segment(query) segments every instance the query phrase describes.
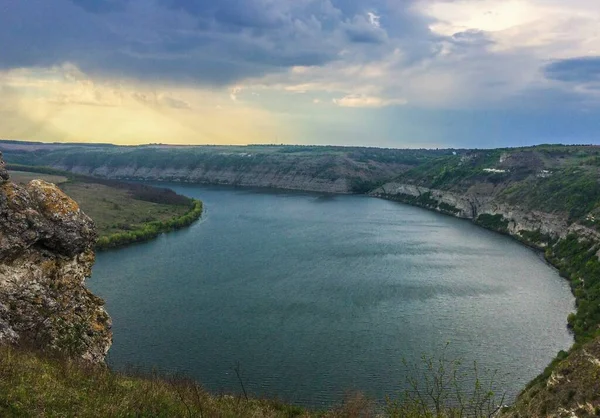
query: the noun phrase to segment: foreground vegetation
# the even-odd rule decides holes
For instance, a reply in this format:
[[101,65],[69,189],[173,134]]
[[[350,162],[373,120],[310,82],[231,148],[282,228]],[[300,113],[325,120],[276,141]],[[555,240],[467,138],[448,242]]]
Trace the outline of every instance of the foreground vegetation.
[[302,415],[304,411],[300,408],[269,401],[251,399],[242,401],[239,397],[227,396],[212,396],[195,383],[181,378],[136,377],[116,373],[104,366],[97,366],[64,358],[50,356],[21,349],[2,347],[0,351],[0,416],[5,417],[131,417],[240,417],[244,416],[267,417],[286,417]]
[[600,416],[600,337],[591,342],[584,344],[579,344],[568,353],[561,352],[545,372],[532,381],[519,396],[515,404],[502,417],[513,418],[546,417],[551,416],[590,418]]
[[28,167],[11,165],[11,176],[14,182],[25,184],[35,178],[41,178],[46,181],[58,184],[61,189],[78,203],[84,212],[94,220],[99,234],[97,249],[101,250],[153,239],[162,233],[188,226],[200,218],[203,210],[202,202],[179,195],[171,190],[144,185],[92,178],[41,167]]
[[464,377],[459,362],[423,357],[423,363],[413,368],[413,373],[407,379],[410,389],[396,399],[388,399],[383,403],[376,403],[359,394],[349,395],[342,404],[323,411],[314,411],[298,406],[273,400],[254,398],[245,393],[242,380],[240,393],[236,395],[212,395],[195,382],[178,376],[138,375],[117,373],[102,365],[94,365],[81,361],[20,348],[0,347],[0,417],[49,417],[53,416],[102,417],[262,417],[277,418],[300,417],[343,418],[347,417],[434,418],[490,417],[498,411],[503,399],[494,395],[489,385],[478,379],[476,367],[470,376],[475,378],[473,392],[464,391],[461,385]]

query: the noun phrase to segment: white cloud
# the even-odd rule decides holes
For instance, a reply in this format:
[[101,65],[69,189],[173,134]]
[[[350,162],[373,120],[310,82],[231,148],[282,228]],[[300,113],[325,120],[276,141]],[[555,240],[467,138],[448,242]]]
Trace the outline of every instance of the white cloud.
[[368,12],[367,14],[369,19],[370,24],[378,28],[381,28],[380,21],[381,16],[377,15],[376,14],[372,12]]
[[235,86],[230,89],[230,98],[233,102],[237,102],[238,100],[238,94],[242,92],[243,88],[242,86]]
[[600,35],[597,29],[600,18],[600,8],[595,0],[463,0],[450,2],[442,0],[420,0],[415,6],[420,12],[434,19],[429,29],[440,35],[449,36],[470,30],[484,31],[496,43],[491,51],[504,51],[531,48],[530,53],[544,59],[571,56],[600,54]]
[[513,27],[529,23],[538,19],[537,10],[531,1],[523,0],[462,0],[451,2],[439,1],[426,1],[422,3],[422,12],[438,20],[429,27],[435,32],[446,36],[472,29],[494,32],[509,29]]
[[403,99],[386,99],[381,97],[369,96],[357,94],[350,94],[338,99],[332,99],[333,103],[341,107],[362,108],[378,108],[395,105],[404,105],[408,102]]
[[[298,93],[325,93],[335,98],[338,106],[379,107],[405,103],[415,106],[433,108],[468,108],[517,104],[523,104],[529,90],[560,89],[559,83],[547,81],[542,70],[551,60],[583,56],[600,55],[600,33],[597,28],[600,21],[600,8],[591,0],[526,0],[417,0],[410,10],[428,19],[435,37],[419,39],[420,56],[416,59],[410,45],[390,33],[385,43],[360,49],[346,47],[339,52],[337,60],[321,65],[294,67],[288,71],[268,75],[244,82],[256,88]],[[368,12],[366,25],[379,26],[379,16],[374,12]],[[577,93],[588,94],[580,89]],[[532,104],[536,99],[531,95]]]

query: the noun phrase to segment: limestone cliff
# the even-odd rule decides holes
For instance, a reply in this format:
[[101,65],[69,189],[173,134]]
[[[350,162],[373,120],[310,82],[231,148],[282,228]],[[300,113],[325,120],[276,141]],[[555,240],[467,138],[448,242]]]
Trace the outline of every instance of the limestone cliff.
[[112,336],[110,319],[103,307],[104,302],[87,290],[83,283],[90,276],[95,257],[93,249],[96,239],[96,232],[92,220],[81,211],[77,204],[52,184],[35,179],[24,188],[11,182],[0,152],[0,343],[22,344],[79,357],[95,362],[102,362],[111,344]]
[[[497,198],[492,194],[477,193],[471,190],[462,193],[394,182],[390,182],[369,193],[373,196],[405,202],[462,218],[477,221],[481,215],[500,216],[502,220],[506,222],[506,233],[520,239],[524,238],[523,233],[535,231],[556,238],[564,238],[568,235],[574,233],[580,236],[600,242],[600,233],[596,230],[576,222],[570,222],[566,215],[522,208],[517,205],[509,204]],[[545,242],[531,243],[543,247]]]

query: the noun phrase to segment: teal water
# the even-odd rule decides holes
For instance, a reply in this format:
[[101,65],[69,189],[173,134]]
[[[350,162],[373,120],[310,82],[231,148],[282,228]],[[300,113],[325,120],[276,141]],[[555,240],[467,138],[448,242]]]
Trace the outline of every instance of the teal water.
[[151,242],[99,254],[88,287],[105,299],[114,323],[114,342],[108,361],[115,369],[134,367],[181,373],[197,379],[213,392],[241,391],[233,369],[239,361],[246,388],[254,394],[274,397],[310,406],[327,406],[342,399],[347,392],[359,389],[377,400],[400,391],[406,372],[402,359],[414,364],[422,354],[436,354],[449,341],[449,355],[497,372],[498,386],[507,391],[509,400],[543,369],[559,350],[568,348],[573,341],[566,328],[566,317],[575,305],[567,283],[534,252],[506,237],[479,228],[468,222],[397,203],[360,196],[330,196],[175,185],[176,192],[204,200],[206,211],[204,220],[187,229],[164,235]]

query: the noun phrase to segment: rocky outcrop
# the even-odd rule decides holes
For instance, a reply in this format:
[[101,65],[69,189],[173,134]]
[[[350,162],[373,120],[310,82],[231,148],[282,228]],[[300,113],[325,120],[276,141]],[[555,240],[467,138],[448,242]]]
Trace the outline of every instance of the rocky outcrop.
[[522,209],[517,206],[508,204],[497,199],[491,194],[468,192],[463,194],[454,192],[428,188],[414,185],[390,182],[376,189],[370,194],[373,196],[406,202],[466,219],[477,220],[480,215],[500,215],[507,223],[506,232],[511,235],[521,237],[522,231],[537,232],[557,238],[563,238],[571,233],[575,233],[582,237],[600,242],[600,234],[596,231],[583,225],[575,223],[569,223],[566,217],[540,211]]
[[81,211],[77,204],[54,185],[40,180],[34,180],[24,188],[10,182],[0,153],[0,343],[22,344],[78,356],[94,362],[102,362],[111,344],[112,336],[110,319],[103,307],[103,301],[88,291],[84,285],[85,278],[90,276],[95,257],[93,249],[96,239],[96,233],[92,220]]

